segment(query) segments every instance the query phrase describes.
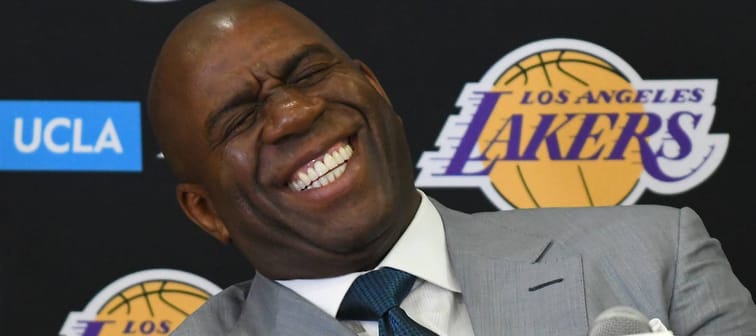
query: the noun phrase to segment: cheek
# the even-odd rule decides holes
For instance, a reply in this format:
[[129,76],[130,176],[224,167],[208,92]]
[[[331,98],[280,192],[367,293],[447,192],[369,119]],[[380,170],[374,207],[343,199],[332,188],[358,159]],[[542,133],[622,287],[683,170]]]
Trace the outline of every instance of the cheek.
[[273,222],[267,215],[264,207],[267,203],[265,200],[258,198],[258,194],[252,190],[246,189],[238,180],[229,183],[229,187],[218,190],[216,201],[216,209],[219,216],[228,230],[232,240],[236,246],[244,250],[251,248],[257,248],[266,241],[270,241],[273,233],[274,227]]
[[216,173],[210,176],[206,183],[208,189],[212,190],[212,196],[213,204],[219,216],[231,231],[233,226],[245,217],[246,213],[251,212],[250,205],[252,203],[249,198],[253,190],[257,189],[254,177],[255,171],[254,162],[245,151],[233,146],[228,146],[224,149],[222,158],[216,161],[217,166]]
[[371,100],[370,96],[378,94],[374,89],[361,74],[350,69],[336,69],[320,82],[307,88],[305,93],[312,96],[320,96],[332,102],[345,104],[350,106],[363,108],[363,106],[367,101]]
[[261,126],[256,124],[242,132],[226,143],[222,149],[220,157],[216,162],[218,163],[219,181],[208,181],[211,183],[222,183],[224,188],[229,188],[233,185],[243,184],[248,188],[255,185],[257,181],[256,175],[258,171],[259,143],[258,139]]
[[[256,267],[270,267],[271,262],[292,253],[304,254],[304,247],[312,245],[301,238],[302,236],[309,237],[306,233],[295,234],[293,230],[280,221],[286,219],[284,214],[263,194],[257,194],[253,192],[248,198],[246,194],[240,194],[226,205],[224,221],[227,225],[233,245]],[[284,264],[287,260],[281,260]]]

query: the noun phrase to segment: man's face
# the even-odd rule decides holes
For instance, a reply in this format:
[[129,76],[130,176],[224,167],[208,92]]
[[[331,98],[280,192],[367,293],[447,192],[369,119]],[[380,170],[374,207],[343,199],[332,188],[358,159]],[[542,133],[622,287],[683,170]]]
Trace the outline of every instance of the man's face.
[[188,185],[201,185],[208,219],[189,214],[195,220],[222,223],[231,239],[259,271],[272,278],[303,278],[335,275],[371,266],[387,252],[412,218],[419,199],[413,185],[412,168],[402,124],[377,81],[365,66],[348,58],[330,39],[308,20],[283,5],[275,3],[248,10],[209,16],[208,22],[180,53],[180,60],[169,69],[172,112],[180,111],[184,129],[179,132],[202,140],[193,142],[191,164],[199,170],[200,181],[190,181],[179,187],[179,198],[185,210],[200,203],[182,201]]

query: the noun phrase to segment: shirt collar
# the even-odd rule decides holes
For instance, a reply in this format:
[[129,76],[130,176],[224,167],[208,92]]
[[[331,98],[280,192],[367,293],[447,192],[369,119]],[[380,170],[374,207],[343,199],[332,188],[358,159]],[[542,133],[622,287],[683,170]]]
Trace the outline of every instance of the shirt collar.
[[[443,288],[457,293],[461,292],[460,287],[453,274],[446,246],[445,232],[440,215],[429,199],[422,191],[418,190],[421,196],[421,203],[411,223],[397,242],[376,268],[391,267],[407,272]],[[335,317],[342,300],[352,283],[357,277],[366,272],[355,272],[332,278],[282,280],[276,281],[289,288],[317,306],[333,317]]]

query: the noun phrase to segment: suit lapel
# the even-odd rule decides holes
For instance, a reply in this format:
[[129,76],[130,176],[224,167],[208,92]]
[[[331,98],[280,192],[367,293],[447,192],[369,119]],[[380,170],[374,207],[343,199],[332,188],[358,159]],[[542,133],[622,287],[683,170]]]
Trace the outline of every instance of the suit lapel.
[[339,322],[308,301],[287,288],[257,273],[253,280],[243,308],[236,324],[229,335],[237,336],[260,335],[279,335],[283,336],[296,335],[309,335],[316,331],[324,335],[345,336],[354,336],[352,332]]
[[559,258],[566,253],[562,247],[546,237],[522,233],[508,228],[506,215],[477,217],[451,210],[438,203],[433,202],[443,219],[452,266],[462,289],[463,296],[476,336],[491,335],[585,335],[588,329],[583,281],[582,261],[579,255]]

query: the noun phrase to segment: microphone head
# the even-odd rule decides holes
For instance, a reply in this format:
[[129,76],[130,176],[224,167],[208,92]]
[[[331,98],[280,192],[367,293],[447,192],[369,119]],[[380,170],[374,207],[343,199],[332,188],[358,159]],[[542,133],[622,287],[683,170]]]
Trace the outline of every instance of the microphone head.
[[616,306],[606,310],[598,315],[595,320],[593,325],[590,330],[589,336],[617,336],[650,333],[652,332],[648,318],[643,314],[637,310],[626,306]]

